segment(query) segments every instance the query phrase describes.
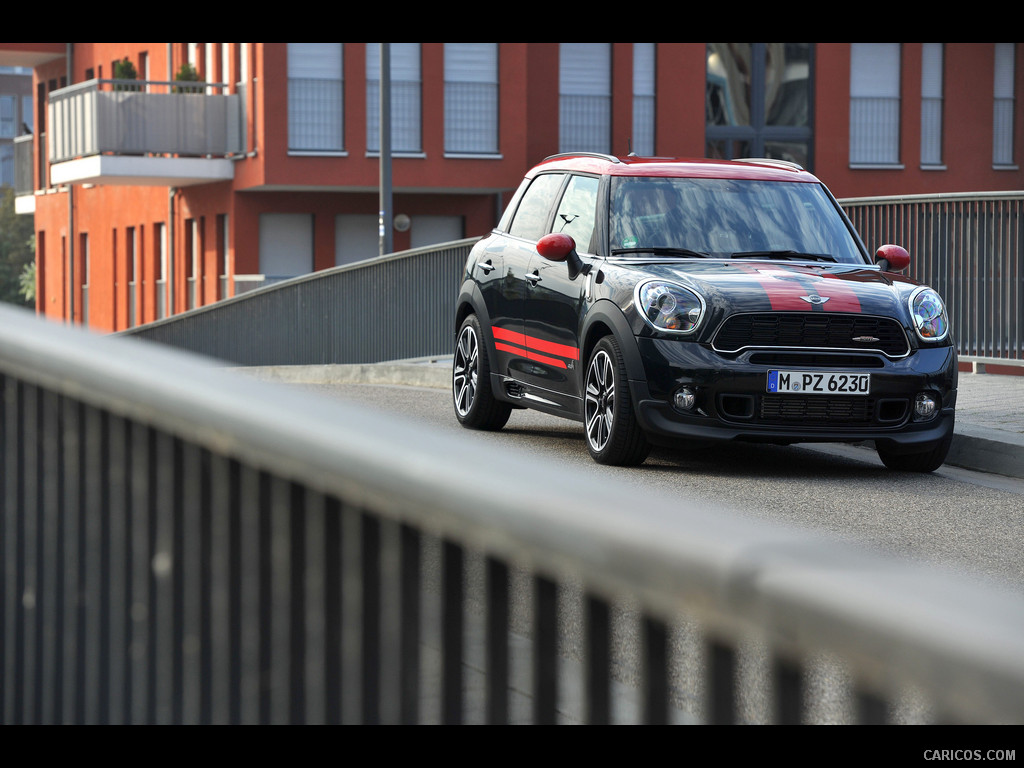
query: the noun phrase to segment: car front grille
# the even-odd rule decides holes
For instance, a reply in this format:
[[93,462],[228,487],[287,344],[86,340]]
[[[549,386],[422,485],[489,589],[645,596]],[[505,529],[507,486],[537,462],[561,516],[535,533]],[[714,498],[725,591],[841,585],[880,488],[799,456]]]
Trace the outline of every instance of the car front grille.
[[899,397],[882,398],[849,396],[833,397],[818,395],[729,394],[724,393],[717,397],[717,414],[725,421],[760,425],[798,428],[803,431],[841,427],[893,427],[904,423],[909,416],[909,399]]
[[873,420],[875,401],[870,398],[854,397],[834,398],[818,396],[796,396],[792,395],[774,396],[761,396],[760,418],[762,422],[782,423],[791,422],[826,422],[830,424],[844,423],[854,425],[869,425]]
[[733,315],[724,322],[713,339],[713,346],[717,351],[732,353],[745,348],[758,347],[809,349],[877,350],[890,357],[904,357],[910,352],[905,331],[899,323],[889,318],[821,312],[817,313],[758,313]]

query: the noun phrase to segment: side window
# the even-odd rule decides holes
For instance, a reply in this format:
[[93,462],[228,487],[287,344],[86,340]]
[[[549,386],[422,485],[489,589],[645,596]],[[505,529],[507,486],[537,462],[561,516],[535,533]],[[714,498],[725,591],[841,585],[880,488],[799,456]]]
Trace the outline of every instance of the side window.
[[587,176],[573,176],[570,180],[555,217],[552,231],[568,234],[573,238],[579,251],[590,252],[591,240],[595,226],[599,179]]
[[543,174],[534,179],[519,205],[508,234],[530,240],[539,240],[547,231],[548,217],[554,201],[564,179],[564,174]]

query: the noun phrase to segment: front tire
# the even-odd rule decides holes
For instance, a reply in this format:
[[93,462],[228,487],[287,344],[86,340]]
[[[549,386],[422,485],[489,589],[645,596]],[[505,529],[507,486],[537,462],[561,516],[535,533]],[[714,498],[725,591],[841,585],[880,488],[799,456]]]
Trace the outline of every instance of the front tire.
[[506,424],[510,416],[512,406],[494,398],[490,378],[490,369],[480,324],[476,315],[471,314],[463,322],[460,328],[454,353],[452,387],[454,409],[457,418],[464,427],[482,430],[499,430]]
[[590,357],[586,373],[584,412],[587,447],[593,459],[602,464],[628,466],[643,463],[650,450],[650,445],[635,416],[625,365],[617,342],[613,336],[605,336],[597,343]]

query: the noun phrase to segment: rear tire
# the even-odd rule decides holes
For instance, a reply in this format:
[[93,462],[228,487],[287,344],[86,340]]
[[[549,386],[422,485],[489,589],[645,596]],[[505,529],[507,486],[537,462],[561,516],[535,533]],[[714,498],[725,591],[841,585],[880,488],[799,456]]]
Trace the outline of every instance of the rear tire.
[[635,416],[626,369],[618,344],[613,336],[606,336],[599,341],[591,354],[586,373],[584,410],[587,447],[593,459],[600,464],[627,466],[642,464],[650,450],[650,445]]
[[924,451],[912,453],[892,453],[876,446],[876,450],[884,465],[889,469],[898,471],[928,473],[935,471],[944,463],[950,448],[952,440],[952,431],[947,436]]
[[476,315],[471,314],[463,322],[458,334],[453,363],[452,391],[455,414],[460,423],[467,428],[491,431],[501,429],[509,420],[512,405],[494,399],[491,387],[489,364],[481,327]]

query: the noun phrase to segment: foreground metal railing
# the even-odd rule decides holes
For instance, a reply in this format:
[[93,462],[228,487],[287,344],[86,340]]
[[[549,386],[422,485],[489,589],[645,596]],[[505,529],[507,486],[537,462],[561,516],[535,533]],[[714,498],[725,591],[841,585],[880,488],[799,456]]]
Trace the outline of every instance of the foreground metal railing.
[[474,238],[394,254],[322,271],[261,288],[248,290],[242,295],[127,331],[125,333],[245,366],[365,363],[451,353],[456,294]]
[[945,298],[961,359],[1024,360],[1024,192],[955,194],[853,199],[840,201],[870,251],[885,243],[897,243],[907,248],[913,258],[907,275],[934,287]]
[[[0,309],[0,723],[622,722],[622,694],[612,670],[638,668],[637,721],[738,722],[744,702],[759,685],[772,702],[765,719],[777,722],[813,721],[811,673],[824,655],[842,668],[853,720],[884,721],[909,686],[939,721],[1018,722],[1024,709],[1024,599],[983,584],[859,551],[795,530],[770,526],[684,498],[637,498],[636,488],[493,449],[469,432],[454,438],[338,401],[258,381],[184,353],[133,339],[104,337],[48,323],[18,309]],[[638,631],[640,649],[626,660],[612,639],[620,621]],[[739,672],[741,652],[755,646],[759,676]],[[692,655],[678,650],[680,626],[697,640]]]

